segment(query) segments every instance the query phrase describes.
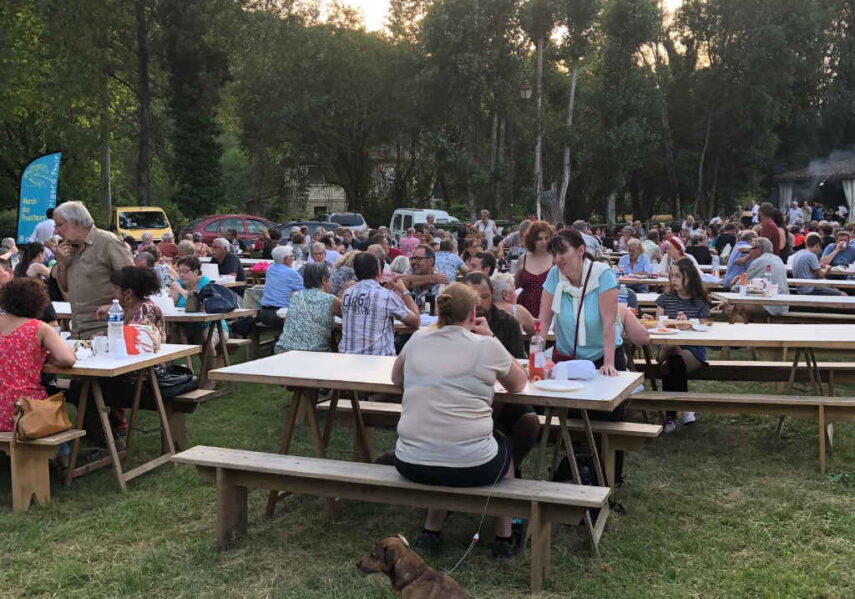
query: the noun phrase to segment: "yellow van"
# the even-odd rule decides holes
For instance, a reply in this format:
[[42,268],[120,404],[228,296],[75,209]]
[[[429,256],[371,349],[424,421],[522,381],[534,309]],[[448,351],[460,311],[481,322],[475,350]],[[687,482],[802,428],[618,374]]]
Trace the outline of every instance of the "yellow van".
[[110,230],[120,237],[128,235],[138,241],[142,239],[143,234],[151,233],[155,241],[160,241],[165,233],[173,233],[166,214],[160,207],[146,206],[123,206],[114,208],[112,214],[110,222]]

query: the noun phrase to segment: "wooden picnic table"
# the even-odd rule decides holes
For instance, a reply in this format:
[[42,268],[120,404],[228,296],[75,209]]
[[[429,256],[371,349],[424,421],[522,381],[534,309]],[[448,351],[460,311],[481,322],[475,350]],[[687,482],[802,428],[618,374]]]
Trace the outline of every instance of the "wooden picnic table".
[[855,311],[855,296],[832,296],[785,294],[779,294],[769,297],[758,295],[742,295],[737,293],[723,292],[713,292],[711,298],[736,306],[779,306],[819,308],[829,310],[840,310]]
[[829,287],[844,290],[855,290],[855,280],[845,279],[830,279],[826,278],[822,279],[800,279],[788,278],[787,282],[790,287],[810,286],[811,287]]
[[[662,335],[650,330],[651,345],[681,345],[686,346],[767,348],[780,349],[785,356],[786,350],[791,348],[796,350],[792,363],[789,383],[792,387],[802,354],[811,382],[822,392],[822,381],[815,354],[816,349],[838,349],[851,350],[855,349],[855,325],[807,324],[775,324],[759,323],[737,324],[718,322],[709,323],[707,331],[679,330],[672,334]],[[648,360],[648,367],[652,366]]]
[[[665,287],[669,285],[669,279],[666,277],[646,277],[624,276],[620,276],[618,281],[622,284],[631,285],[644,285],[652,287]],[[703,282],[704,286],[708,289],[721,289],[721,283]]]
[[[313,352],[293,351],[210,371],[212,380],[295,387],[279,448],[279,453],[288,454],[299,415],[305,414],[311,433],[316,456],[322,459],[332,430],[333,416],[341,390],[353,392],[351,399],[357,442],[364,460],[371,461],[371,451],[358,401],[355,392],[401,394],[401,390],[392,384],[391,375],[395,357]],[[540,406],[545,409],[546,423],[550,422],[552,410],[557,410],[562,438],[576,484],[581,484],[567,421],[569,409],[579,409],[586,427],[587,438],[592,450],[599,486],[607,486],[590,423],[588,409],[611,411],[620,405],[641,382],[643,374],[634,372],[622,372],[614,378],[596,374],[593,380],[584,381],[582,390],[571,392],[555,392],[543,391],[529,384],[521,392],[509,393],[497,382],[495,397],[496,402]],[[329,415],[322,433],[315,412],[318,389],[334,389]],[[586,515],[586,525],[595,545],[601,536],[608,510],[602,510],[596,522]],[[547,430],[538,452],[536,472],[540,472],[545,453]],[[279,497],[277,492],[272,491],[268,503],[268,514],[272,515]]]
[[[123,492],[127,491],[127,482],[169,461],[175,450],[166,412],[154,369],[158,365],[192,356],[200,352],[200,347],[195,345],[163,344],[157,353],[137,355],[116,359],[108,355],[96,355],[84,360],[80,360],[71,368],[60,368],[50,364],[45,365],[43,373],[81,379],[82,383],[77,410],[76,429],[82,429],[87,404],[91,395],[95,403],[108,449],[109,455],[105,458],[78,468],[76,462],[79,450],[80,438],[73,440],[69,466],[66,475],[66,484],[70,484],[76,478],[90,471],[111,465],[120,488]],[[158,414],[166,452],[154,459],[127,472],[122,470],[122,462],[113,437],[108,415],[108,411],[98,377],[114,378],[132,372],[139,372],[135,387],[124,457],[130,453],[132,437],[144,380],[149,380]]]

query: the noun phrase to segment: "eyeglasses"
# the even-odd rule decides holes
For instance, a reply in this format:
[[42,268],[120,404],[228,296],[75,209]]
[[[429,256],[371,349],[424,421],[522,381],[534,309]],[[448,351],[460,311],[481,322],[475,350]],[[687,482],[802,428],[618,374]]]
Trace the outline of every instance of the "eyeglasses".
[[411,256],[410,259],[411,262],[415,261],[416,262],[423,261],[421,260],[425,260],[428,258],[425,256]]

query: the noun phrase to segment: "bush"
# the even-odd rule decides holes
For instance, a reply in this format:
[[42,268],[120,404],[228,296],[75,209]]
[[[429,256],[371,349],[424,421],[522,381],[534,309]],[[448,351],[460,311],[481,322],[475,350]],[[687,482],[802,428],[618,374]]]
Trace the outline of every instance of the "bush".
[[17,209],[9,209],[7,210],[0,210],[0,238],[15,237],[17,225]]

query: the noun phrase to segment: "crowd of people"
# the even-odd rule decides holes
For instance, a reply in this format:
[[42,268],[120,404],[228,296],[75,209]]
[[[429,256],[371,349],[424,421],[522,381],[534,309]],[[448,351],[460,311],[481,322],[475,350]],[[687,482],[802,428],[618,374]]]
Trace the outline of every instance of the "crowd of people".
[[[106,333],[106,309],[115,298],[124,310],[125,324],[146,324],[166,338],[161,303],[152,296],[168,297],[178,308],[213,281],[202,273],[202,258],[210,258],[220,275],[247,280],[240,257],[253,252],[269,260],[258,317],[222,329],[224,334],[245,333],[258,323],[282,329],[274,348],[277,353],[295,350],[397,356],[392,380],[403,389],[402,414],[393,461],[404,477],[429,484],[456,485],[492,484],[503,477],[520,476],[525,457],[538,441],[539,425],[533,406],[493,406],[493,384],[499,380],[510,392],[524,387],[526,375],[516,360],[528,354],[522,335],[555,329],[552,363],[586,359],[605,377],[628,369],[632,346],[650,342],[631,308],[619,301],[619,276],[668,276],[669,288],[657,299],[657,315],[677,320],[710,319],[711,307],[703,277],[713,276],[726,288],[764,275],[787,294],[787,261],[796,278],[817,279],[817,285],[799,287],[799,293],[825,295],[843,293],[820,283],[830,267],[850,267],[855,261],[853,231],[816,213],[816,207],[794,205],[784,214],[767,202],[703,224],[690,216],[670,226],[655,224],[646,229],[639,221],[620,227],[593,227],[581,220],[566,226],[530,219],[501,231],[485,209],[478,220],[449,232],[435,226],[432,220],[396,239],[386,227],[355,232],[347,228],[294,228],[284,240],[278,230],[268,230],[249,248],[233,232],[207,245],[199,234],[133,242],[98,229],[83,203],[67,202],[54,209],[23,251],[4,240],[0,264],[0,338],[0,367],[22,366],[39,373],[46,359],[68,366],[75,358],[57,336],[51,299],[71,302],[74,337],[84,339]],[[707,363],[704,347],[663,346],[658,356],[665,390],[687,391],[688,374]],[[0,382],[0,431],[10,428],[10,399],[23,393],[42,398],[48,392],[29,374],[14,383]],[[511,520],[498,520],[494,556],[504,560],[520,549]],[[430,509],[418,545],[428,550],[438,545],[445,514]],[[115,409],[126,405],[133,384],[106,380]],[[188,326],[190,341],[202,345],[204,325]],[[624,416],[620,409],[593,417],[618,420]],[[666,433],[677,429],[676,414],[668,414]],[[648,292],[647,284],[628,285],[631,294]],[[433,326],[421,326],[426,312],[437,319]],[[696,421],[694,413],[683,413],[683,425]],[[121,429],[121,411],[113,410],[118,433]],[[614,267],[608,257],[617,251],[622,254]],[[403,323],[411,332],[396,332],[395,322]]]

